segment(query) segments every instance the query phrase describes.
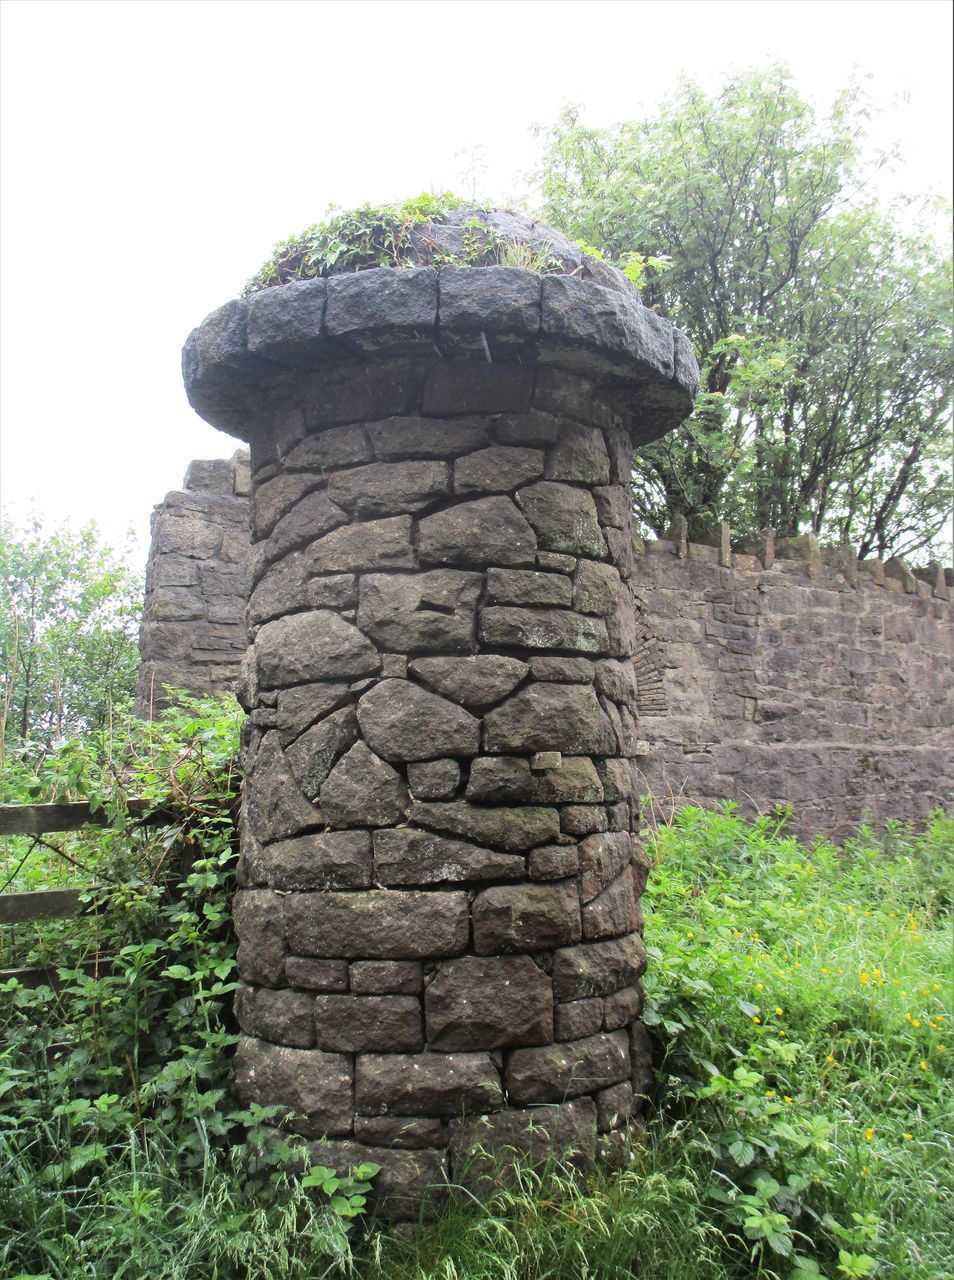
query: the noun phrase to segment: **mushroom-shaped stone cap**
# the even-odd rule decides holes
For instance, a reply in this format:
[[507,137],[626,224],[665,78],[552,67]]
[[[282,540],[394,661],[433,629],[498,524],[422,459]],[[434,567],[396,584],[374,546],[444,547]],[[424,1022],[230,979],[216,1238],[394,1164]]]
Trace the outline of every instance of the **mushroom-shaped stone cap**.
[[[270,287],[219,307],[188,337],[183,354],[183,375],[190,404],[213,426],[248,440],[253,437],[272,403],[294,404],[301,394],[321,395],[321,375],[350,374],[386,362],[393,375],[402,360],[417,370],[450,362],[553,368],[582,375],[618,410],[637,444],[659,437],[690,414],[699,383],[698,367],[687,337],[669,322],[643,306],[635,288],[615,269],[587,256],[559,234],[514,214],[482,214],[509,243],[524,245],[546,272],[508,265],[445,265],[463,231],[461,209],[456,216],[416,228],[414,260],[431,265],[375,268]],[[355,420],[369,412],[355,396]],[[412,397],[404,412],[419,412]]]

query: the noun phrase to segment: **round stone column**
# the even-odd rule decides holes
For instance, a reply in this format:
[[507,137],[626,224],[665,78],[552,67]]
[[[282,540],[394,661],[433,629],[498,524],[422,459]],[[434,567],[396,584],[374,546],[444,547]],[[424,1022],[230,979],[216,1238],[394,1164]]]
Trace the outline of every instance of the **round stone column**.
[[246,676],[245,805],[235,922],[240,942],[238,1093],[246,1100],[288,1108],[287,1127],[313,1141],[315,1159],[342,1169],[368,1159],[384,1166],[375,1184],[387,1214],[412,1217],[437,1203],[447,1178],[481,1190],[495,1146],[591,1162],[601,1136],[624,1131],[650,1079],[639,982],[645,963],[639,903],[648,865],[634,832],[635,676],[629,478],[633,447],[661,435],[689,413],[698,375],[687,339],[646,308],[621,278],[604,271],[608,285],[509,268],[378,269],[268,289],[215,311],[189,338],[183,360],[190,401],[205,419],[251,444],[253,477]]

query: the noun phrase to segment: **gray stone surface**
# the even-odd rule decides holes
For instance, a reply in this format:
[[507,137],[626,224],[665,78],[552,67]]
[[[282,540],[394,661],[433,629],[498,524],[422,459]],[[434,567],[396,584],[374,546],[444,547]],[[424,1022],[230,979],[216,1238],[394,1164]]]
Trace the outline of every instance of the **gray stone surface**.
[[529,669],[527,664],[515,658],[487,654],[464,657],[438,657],[417,659],[411,662],[410,669],[413,675],[443,696],[470,708],[480,709],[499,701],[513,690],[527,674]]
[[467,896],[464,892],[424,892],[388,890],[371,890],[358,893],[328,893],[288,895],[285,909],[286,935],[291,951],[304,955],[382,959],[417,959],[455,955],[465,951],[469,938],[469,916]]
[[356,1111],[365,1113],[459,1118],[461,1114],[496,1110],[503,1105],[500,1073],[489,1053],[433,1053],[410,1055],[389,1052],[382,1054],[362,1054],[356,1061],[355,1092]]
[[392,825],[403,819],[408,803],[408,793],[404,779],[397,771],[378,756],[363,742],[356,742],[331,771],[320,790],[320,803],[327,822],[335,827],[382,826]]
[[595,503],[589,492],[564,483],[542,481],[517,491],[517,502],[536,534],[539,545],[542,549],[575,556],[603,557],[606,553],[606,545],[599,525]]
[[391,651],[407,653],[415,651],[468,652],[472,644],[477,604],[483,586],[480,574],[443,569],[421,574],[369,574],[361,578],[357,624],[375,643]]
[[464,709],[407,680],[392,679],[379,682],[358,703],[358,720],[365,739],[384,759],[391,761],[416,761],[475,754],[479,746],[480,722]]
[[246,1105],[279,1106],[292,1118],[288,1122],[293,1131],[309,1136],[349,1134],[352,1122],[352,1071],[349,1058],[343,1055],[283,1047],[250,1036],[240,1036],[234,1060],[234,1087],[239,1100]]
[[528,686],[488,713],[484,718],[483,743],[485,751],[503,753],[521,753],[553,749],[573,755],[589,754],[612,755],[616,753],[616,742],[610,722],[590,687],[577,685],[536,684]]
[[533,565],[537,544],[532,527],[509,498],[498,496],[464,502],[419,520],[418,552],[424,564],[481,565],[488,563],[502,565]]
[[580,905],[575,880],[552,884],[523,884],[488,888],[476,896],[472,909],[474,940],[474,949],[477,955],[495,955],[513,952],[540,951],[578,942],[581,936]]
[[425,987],[425,1009],[427,1040],[432,1049],[443,1051],[489,1050],[522,1045],[546,1044],[552,1040],[553,1020],[553,998],[551,981],[528,956],[503,956],[487,957],[467,956],[443,963],[434,979]]
[[412,802],[409,813],[411,820],[425,828],[461,836],[470,836],[482,842],[512,852],[519,852],[553,839],[559,834],[559,819],[556,809],[534,806],[526,806],[510,808],[485,808],[463,803],[438,803]]
[[436,835],[432,832],[405,827],[376,832],[374,836],[374,864],[377,883],[388,886],[415,885],[521,879],[527,869],[523,857]]
[[610,1034],[599,1034],[567,1043],[557,1043],[542,1047],[518,1049],[509,1056],[506,1073],[506,1087],[509,1100],[519,1106],[543,1102],[554,1102],[604,1089],[628,1079],[631,1073],[628,1036],[624,1031]]
[[264,625],[255,640],[255,657],[259,682],[265,688],[277,688],[317,680],[332,680],[343,677],[352,678],[375,674],[380,669],[380,658],[371,643],[356,627],[332,611],[321,610],[277,619]]
[[384,1051],[413,1052],[423,1048],[423,1035],[420,1000],[415,996],[398,995],[320,994],[314,997],[314,1010],[317,1046],[322,1049],[348,1053]]

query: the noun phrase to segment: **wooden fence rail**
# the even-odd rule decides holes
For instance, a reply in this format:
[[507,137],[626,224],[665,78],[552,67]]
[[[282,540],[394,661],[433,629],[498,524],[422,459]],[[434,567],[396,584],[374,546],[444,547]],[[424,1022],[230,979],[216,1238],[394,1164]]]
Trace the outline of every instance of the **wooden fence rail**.
[[[103,809],[92,810],[88,800],[58,804],[0,805],[0,836],[13,835],[37,836],[79,830],[85,826],[108,826],[112,820]],[[82,889],[53,889],[0,894],[0,925],[19,925],[71,917],[82,913],[87,905],[80,899],[102,886],[88,886]],[[178,815],[174,807],[157,806],[155,802],[136,798],[128,801],[126,806],[130,815],[146,825],[174,821]],[[24,986],[58,985],[55,971],[47,967],[0,969],[0,983],[14,977]],[[80,967],[89,972],[109,966],[109,960],[86,963]]]

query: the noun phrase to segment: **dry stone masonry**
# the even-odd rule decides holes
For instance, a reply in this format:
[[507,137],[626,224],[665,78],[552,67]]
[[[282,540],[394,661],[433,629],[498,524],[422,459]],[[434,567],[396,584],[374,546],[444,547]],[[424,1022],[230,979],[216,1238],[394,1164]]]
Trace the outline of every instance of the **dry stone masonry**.
[[183,360],[189,399],[206,420],[250,442],[252,467],[248,613],[250,647],[241,682],[247,720],[240,890],[233,906],[240,945],[238,1091],[244,1099],[286,1108],[290,1128],[311,1141],[315,1159],[342,1168],[370,1158],[384,1167],[376,1182],[383,1210],[398,1218],[435,1208],[448,1179],[486,1189],[492,1153],[564,1154],[583,1166],[625,1129],[647,1087],[648,1047],[639,1017],[644,953],[639,900],[648,867],[633,833],[637,628],[634,610],[628,485],[633,447],[661,435],[690,411],[698,373],[687,341],[615,276],[612,287],[512,268],[380,269],[272,288],[216,311],[189,338]]
[[245,626],[245,564],[249,549],[248,504],[250,477],[247,452],[240,451],[230,460],[195,461],[189,466],[182,491],[170,493],[153,511],[142,628],[140,635],[141,661],[137,687],[136,714],[149,719],[169,703],[165,688],[185,689],[197,694],[216,694],[233,690],[247,645]]

